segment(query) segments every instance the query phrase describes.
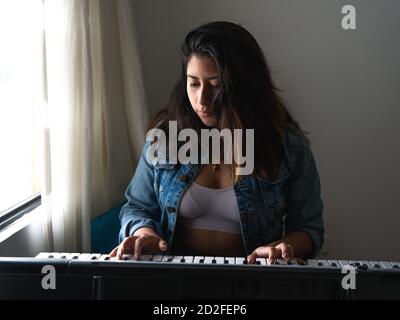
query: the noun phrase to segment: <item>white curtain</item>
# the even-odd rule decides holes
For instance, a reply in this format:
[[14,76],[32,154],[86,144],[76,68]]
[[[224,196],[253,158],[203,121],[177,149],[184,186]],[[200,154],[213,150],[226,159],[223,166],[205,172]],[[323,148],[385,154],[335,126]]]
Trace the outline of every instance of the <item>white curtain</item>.
[[43,207],[45,211],[44,228],[50,250],[62,252],[90,252],[90,220],[117,205],[123,200],[125,190],[130,180],[144,141],[146,124],[148,117],[135,32],[132,2],[128,0],[43,0],[44,12],[43,54],[44,101],[42,112],[44,116],[41,144],[42,166],[41,175],[42,179],[41,186]]

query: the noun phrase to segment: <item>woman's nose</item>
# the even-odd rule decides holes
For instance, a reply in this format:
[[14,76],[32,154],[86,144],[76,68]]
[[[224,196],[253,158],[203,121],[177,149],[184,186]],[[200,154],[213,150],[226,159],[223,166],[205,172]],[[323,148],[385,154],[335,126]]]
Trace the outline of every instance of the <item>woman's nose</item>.
[[211,90],[204,86],[200,91],[199,93],[199,97],[198,101],[200,105],[205,106],[207,106],[211,104],[212,96],[212,94]]

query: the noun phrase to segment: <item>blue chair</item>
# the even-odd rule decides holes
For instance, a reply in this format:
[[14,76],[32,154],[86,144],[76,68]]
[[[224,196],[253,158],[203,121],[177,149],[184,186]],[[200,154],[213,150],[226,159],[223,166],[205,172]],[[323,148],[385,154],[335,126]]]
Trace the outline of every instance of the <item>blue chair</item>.
[[96,218],[91,221],[91,253],[98,253],[107,254],[114,248],[118,245],[118,236],[120,229],[120,225],[119,214],[121,209],[125,202],[124,202],[110,210],[101,216]]

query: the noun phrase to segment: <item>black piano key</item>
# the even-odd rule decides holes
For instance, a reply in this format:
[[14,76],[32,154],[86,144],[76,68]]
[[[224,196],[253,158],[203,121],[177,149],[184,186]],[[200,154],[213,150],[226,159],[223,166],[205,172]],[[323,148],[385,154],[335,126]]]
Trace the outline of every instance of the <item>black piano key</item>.
[[368,266],[365,264],[361,264],[363,265],[359,264],[357,267],[358,270],[364,270],[364,271],[368,270]]

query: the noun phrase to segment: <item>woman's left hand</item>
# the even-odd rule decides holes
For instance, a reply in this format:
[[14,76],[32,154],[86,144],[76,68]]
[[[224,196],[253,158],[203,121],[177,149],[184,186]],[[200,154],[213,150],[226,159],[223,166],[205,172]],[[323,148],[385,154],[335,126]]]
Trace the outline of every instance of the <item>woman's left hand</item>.
[[274,264],[277,259],[283,259],[288,261],[294,258],[294,251],[293,246],[284,241],[276,245],[272,244],[261,246],[255,249],[251,254],[247,256],[247,260],[249,264],[255,263],[256,258],[267,258],[267,264]]

